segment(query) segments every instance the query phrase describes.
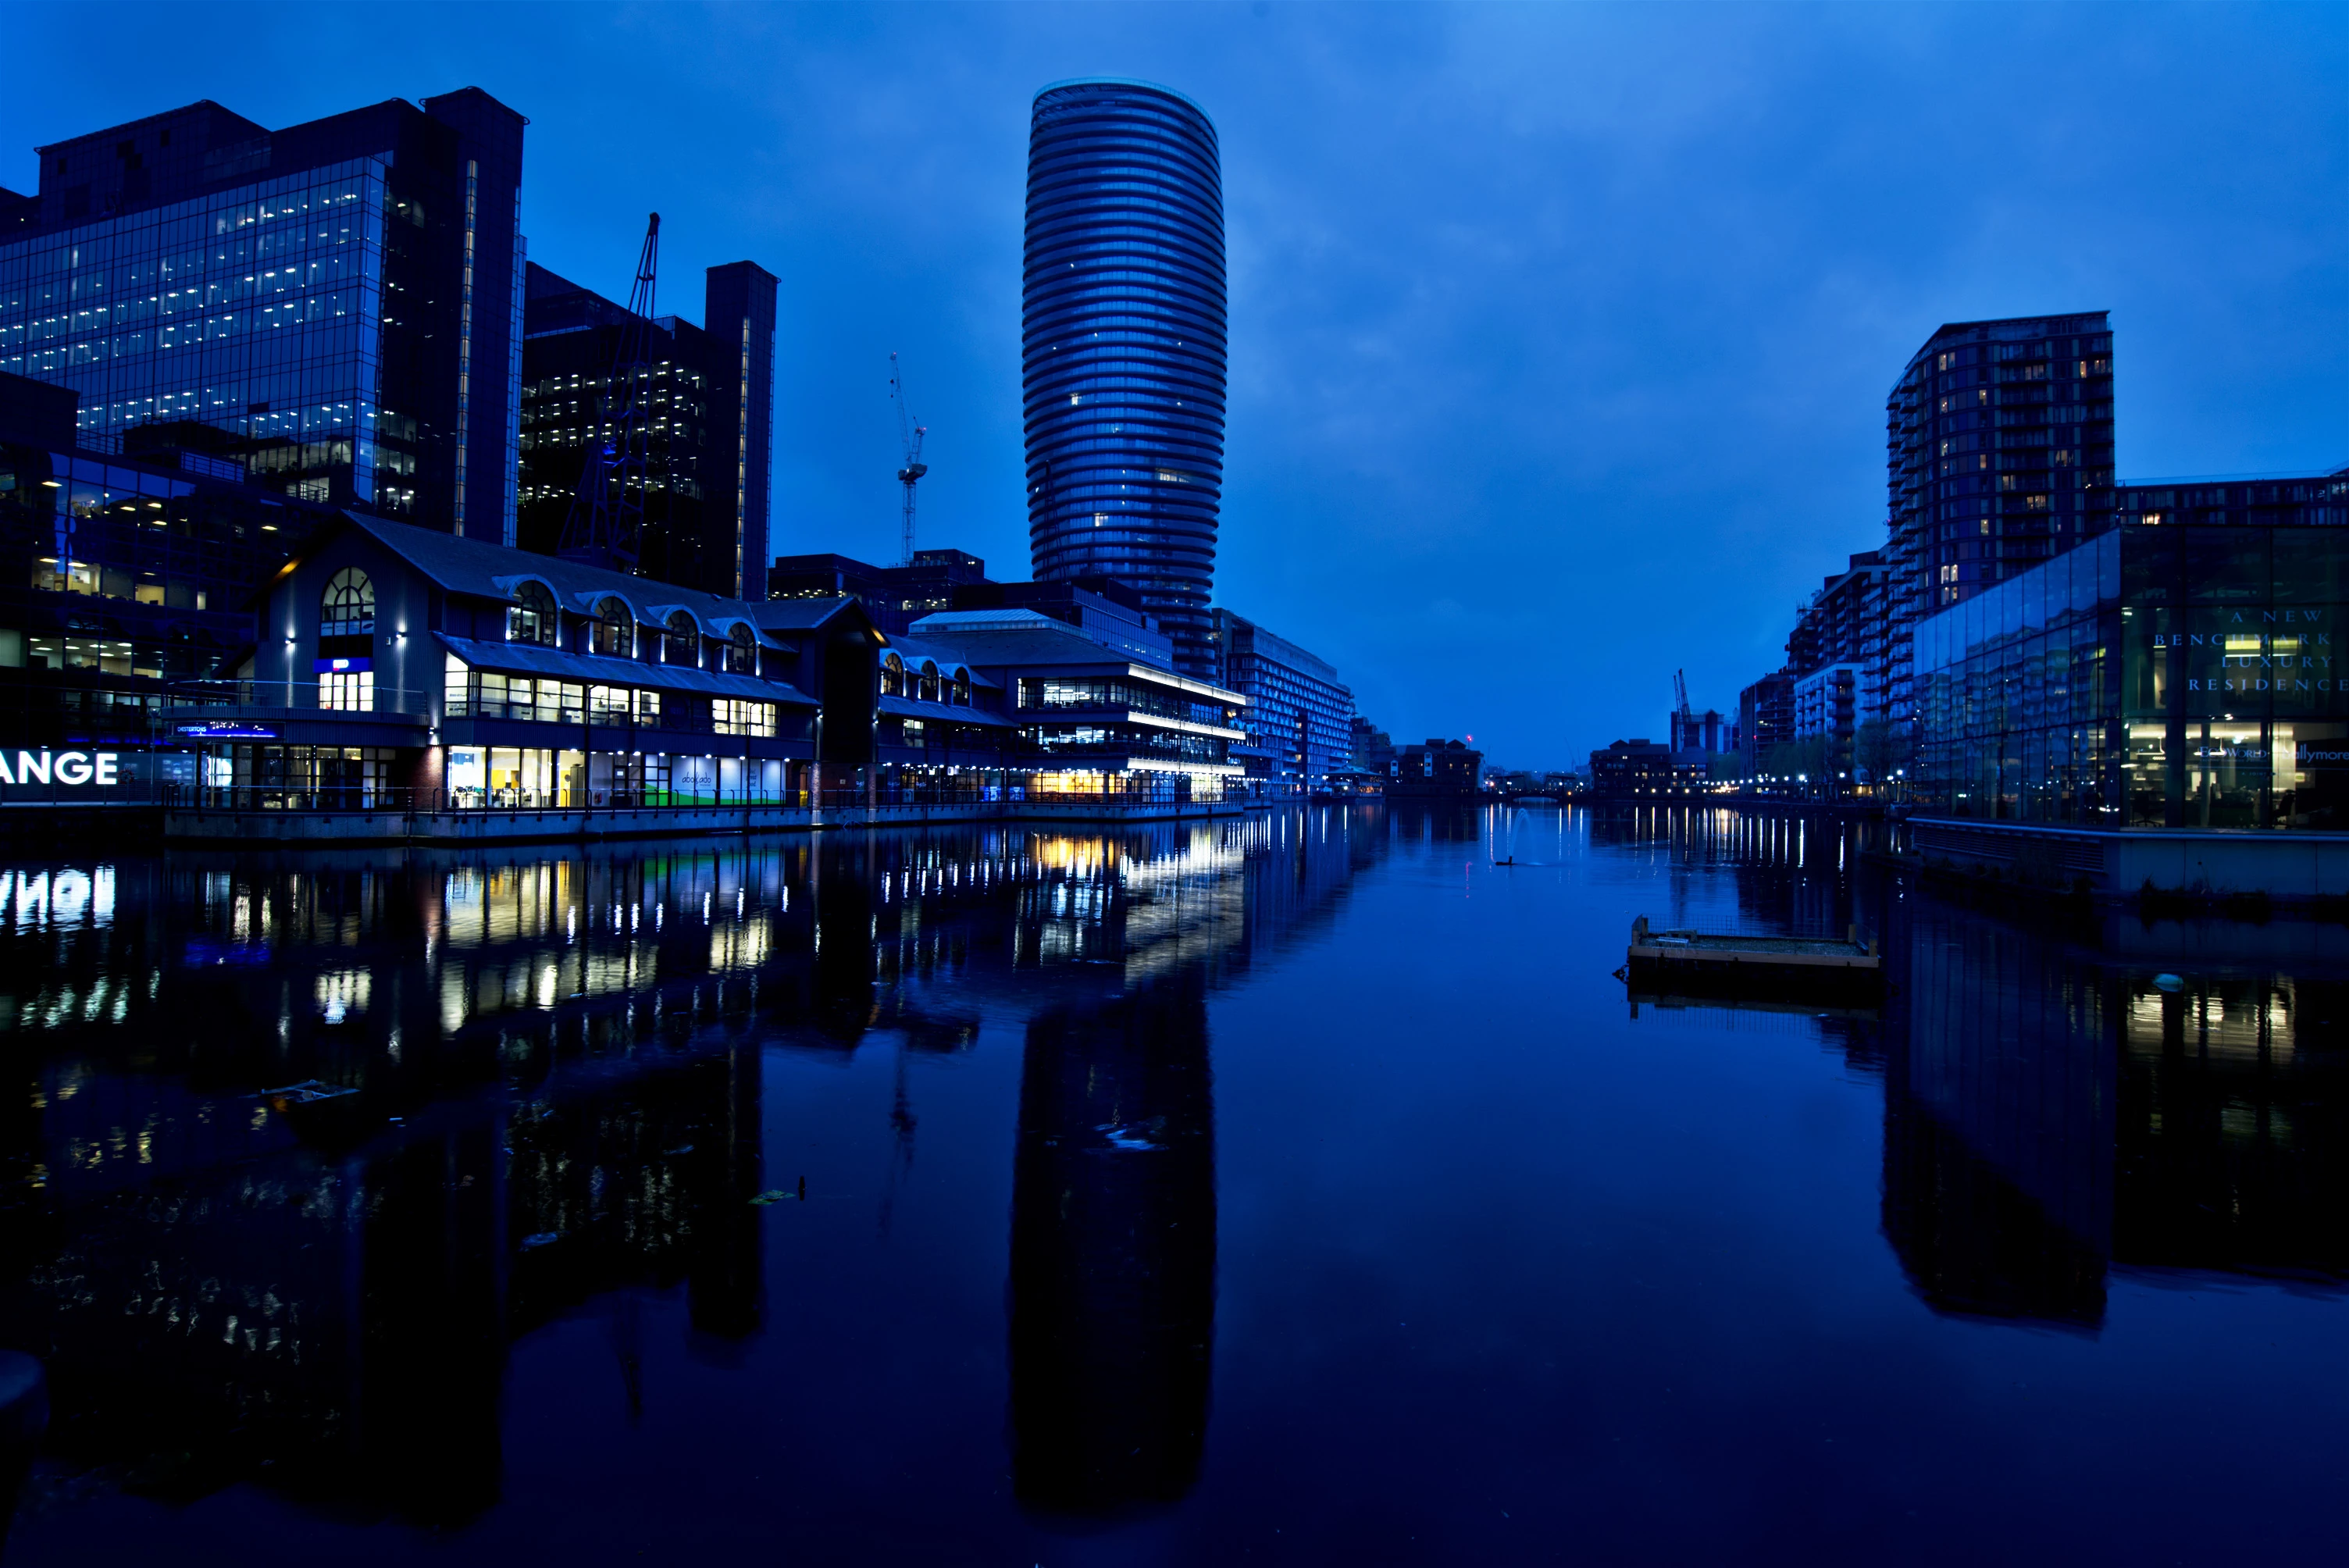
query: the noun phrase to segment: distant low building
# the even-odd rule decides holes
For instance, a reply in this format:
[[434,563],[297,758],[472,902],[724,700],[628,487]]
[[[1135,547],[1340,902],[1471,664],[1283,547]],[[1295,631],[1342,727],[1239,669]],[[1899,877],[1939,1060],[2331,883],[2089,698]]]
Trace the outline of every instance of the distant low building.
[[1709,768],[1704,752],[1690,750],[1674,751],[1671,747],[1643,738],[1619,741],[1590,754],[1592,793],[1609,798],[1659,797],[1701,790],[1708,781]]
[[1394,798],[1466,799],[1480,794],[1483,754],[1469,748],[1464,741],[1431,738],[1422,745],[1402,747],[1395,752],[1386,793]]
[[1793,673],[1782,667],[1746,686],[1740,694],[1739,755],[1748,776],[1760,773],[1771,753],[1792,739],[1794,733]]
[[1709,754],[1732,752],[1736,749],[1736,720],[1725,717],[1719,710],[1709,709],[1700,712],[1692,710],[1670,714],[1671,748],[1676,752],[1689,750]]

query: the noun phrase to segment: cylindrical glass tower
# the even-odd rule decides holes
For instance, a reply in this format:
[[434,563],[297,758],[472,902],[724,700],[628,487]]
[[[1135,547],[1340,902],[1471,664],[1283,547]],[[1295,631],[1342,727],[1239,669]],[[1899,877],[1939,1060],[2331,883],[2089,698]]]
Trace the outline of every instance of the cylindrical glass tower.
[[1092,77],[1046,86],[1032,105],[1022,312],[1025,426],[1033,574],[1040,581],[1108,575],[1133,586],[1174,641],[1177,672],[1206,680],[1215,674],[1208,614],[1221,486],[1226,361],[1226,267],[1217,137],[1206,113],[1181,94],[1143,82]]

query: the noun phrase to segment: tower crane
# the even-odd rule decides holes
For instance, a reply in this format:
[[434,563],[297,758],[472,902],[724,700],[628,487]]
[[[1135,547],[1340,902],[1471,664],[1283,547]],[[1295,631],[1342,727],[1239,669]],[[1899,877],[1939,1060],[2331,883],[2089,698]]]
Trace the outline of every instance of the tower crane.
[[611,366],[599,395],[594,422],[589,428],[579,484],[557,548],[561,557],[634,573],[640,560],[648,462],[651,387],[640,372],[646,363],[655,301],[659,213],[651,212]]
[[903,488],[902,518],[902,563],[911,565],[916,545],[916,486],[929,469],[920,458],[926,429],[909,410],[897,353],[891,352],[891,397],[896,409],[903,459],[896,476]]
[[1676,701],[1677,705],[1674,716],[1672,749],[1676,751],[1694,745],[1693,731],[1693,716],[1687,692],[1683,669],[1676,669],[1674,678]]

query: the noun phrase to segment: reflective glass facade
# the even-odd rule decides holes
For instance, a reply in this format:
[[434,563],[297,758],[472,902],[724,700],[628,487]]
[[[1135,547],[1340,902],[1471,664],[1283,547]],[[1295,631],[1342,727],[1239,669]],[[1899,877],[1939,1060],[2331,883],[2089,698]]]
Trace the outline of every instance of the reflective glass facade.
[[[707,270],[705,329],[670,314],[647,323],[636,377],[636,405],[645,421],[642,531],[636,571],[647,577],[729,597],[765,597],[776,277],[747,261]],[[627,319],[625,308],[533,263],[529,265],[520,405],[521,467],[517,543],[542,553],[556,553],[576,498],[591,436],[598,450],[613,431],[605,411],[619,402],[609,391]]]
[[296,500],[364,508],[440,530],[512,543],[515,526],[515,461],[523,242],[518,227],[523,118],[475,88],[413,103],[393,100],[271,132],[208,101],[41,148],[38,195],[0,194],[0,368],[79,394],[77,447],[125,458],[195,456]]
[[375,500],[375,419],[383,294],[386,181],[378,160],[360,160],[0,245],[0,369],[69,387],[81,394],[79,435],[86,445],[119,452],[128,433],[167,421],[198,421],[242,441],[254,470],[289,470],[315,482],[304,497],[324,500],[336,475],[352,500]]
[[1920,741],[1913,784],[1921,809],[1940,815],[2111,828],[2349,830],[2349,676],[2335,660],[2349,600],[2349,477],[2203,488],[2220,500],[2264,496],[2267,506],[2233,509],[2251,521],[2178,523],[2177,511],[2141,504],[2181,490],[2127,490],[2135,519],[1919,624],[1915,640]]
[[1133,585],[1174,643],[1176,669],[1195,678],[1213,678],[1208,613],[1221,487],[1226,356],[1226,269],[1218,147],[1215,128],[1195,103],[1164,88],[1116,80],[1082,80],[1047,87],[1033,103],[1025,248],[1022,351],[1033,574],[1041,581],[1104,574]]

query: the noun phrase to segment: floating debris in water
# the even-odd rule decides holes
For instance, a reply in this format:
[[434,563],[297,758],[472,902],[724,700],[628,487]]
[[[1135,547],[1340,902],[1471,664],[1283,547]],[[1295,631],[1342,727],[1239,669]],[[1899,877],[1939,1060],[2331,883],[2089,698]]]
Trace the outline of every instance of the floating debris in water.
[[1097,1125],[1095,1130],[1102,1132],[1112,1148],[1128,1151],[1161,1151],[1163,1145],[1152,1140],[1148,1133],[1163,1131],[1164,1118],[1156,1118],[1148,1122],[1125,1125],[1108,1123]]
[[2156,987],[2165,992],[2176,993],[2183,990],[2185,983],[2181,975],[2167,972],[2157,975],[2154,978]]
[[521,1249],[524,1251],[535,1250],[561,1240],[562,1233],[557,1232],[533,1233],[523,1238],[519,1244]]

